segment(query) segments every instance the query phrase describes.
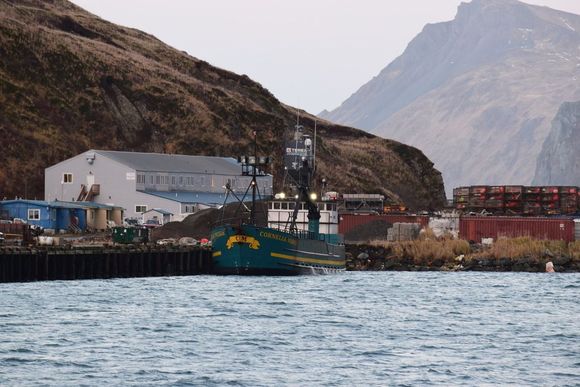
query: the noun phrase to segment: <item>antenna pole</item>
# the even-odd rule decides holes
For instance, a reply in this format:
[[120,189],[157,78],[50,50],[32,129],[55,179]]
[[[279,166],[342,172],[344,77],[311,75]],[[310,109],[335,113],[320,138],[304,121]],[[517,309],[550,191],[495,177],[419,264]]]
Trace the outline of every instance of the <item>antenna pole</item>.
[[257,184],[256,179],[257,157],[257,132],[255,131],[253,132],[254,136],[254,161],[252,177],[251,186],[252,184],[252,203],[250,215],[250,224],[255,225],[255,210],[256,190],[256,186]]
[[316,165],[316,148],[317,130],[317,121],[315,118],[314,123],[314,134],[313,153],[313,173],[314,173]]

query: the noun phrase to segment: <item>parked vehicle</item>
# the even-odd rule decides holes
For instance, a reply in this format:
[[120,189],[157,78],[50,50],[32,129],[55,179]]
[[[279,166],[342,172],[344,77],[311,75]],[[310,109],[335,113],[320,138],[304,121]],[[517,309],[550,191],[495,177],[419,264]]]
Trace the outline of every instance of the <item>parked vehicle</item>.
[[161,225],[157,219],[148,219],[143,225],[144,227],[149,228],[155,228],[161,226]]

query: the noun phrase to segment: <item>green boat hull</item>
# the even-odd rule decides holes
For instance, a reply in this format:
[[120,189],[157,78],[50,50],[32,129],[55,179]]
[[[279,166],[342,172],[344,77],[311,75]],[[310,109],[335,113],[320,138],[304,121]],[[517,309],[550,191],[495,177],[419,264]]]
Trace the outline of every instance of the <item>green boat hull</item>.
[[323,234],[303,233],[293,234],[270,228],[247,225],[236,226],[226,225],[215,228],[212,232],[213,271],[217,274],[232,275],[295,275],[325,273],[345,270],[345,252],[344,245],[329,243]]

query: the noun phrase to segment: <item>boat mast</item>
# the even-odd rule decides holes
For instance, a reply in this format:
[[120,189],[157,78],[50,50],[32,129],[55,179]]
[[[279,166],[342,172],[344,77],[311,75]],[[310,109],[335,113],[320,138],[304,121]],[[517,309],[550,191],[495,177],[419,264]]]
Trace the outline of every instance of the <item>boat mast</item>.
[[317,131],[317,121],[315,118],[314,123],[314,133],[313,152],[313,163],[312,170],[313,168],[313,173],[315,173],[316,163],[316,149]]
[[[311,197],[309,191],[312,187],[312,182],[315,164],[315,143],[302,132],[303,128],[297,121],[294,134],[294,141],[295,145],[293,150],[291,150],[293,160],[292,164],[294,173],[293,174],[294,182],[298,192],[294,209],[290,222],[290,231],[293,232],[297,231],[296,221],[301,202],[304,202],[308,211],[309,224],[308,228],[310,232],[318,233],[319,225],[320,213],[317,205]],[[315,123],[315,138],[316,136],[316,121]]]
[[255,219],[256,217],[255,205],[256,197],[257,182],[256,177],[257,172],[256,172],[258,160],[257,151],[257,133],[258,132],[254,131],[254,163],[253,167],[251,184],[252,192],[252,202],[250,214],[250,224],[255,225],[256,223]]

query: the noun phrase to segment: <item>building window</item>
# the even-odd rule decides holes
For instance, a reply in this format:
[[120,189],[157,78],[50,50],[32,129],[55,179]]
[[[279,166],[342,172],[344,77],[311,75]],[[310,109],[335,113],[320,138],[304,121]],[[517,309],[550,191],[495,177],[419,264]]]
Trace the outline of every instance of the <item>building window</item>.
[[40,209],[28,209],[28,220],[39,220],[40,218]]
[[150,184],[153,185],[154,183],[154,176],[152,175],[150,175]]
[[171,184],[174,185],[176,184],[176,178],[177,177],[173,176],[171,178]]
[[71,173],[64,173],[62,182],[66,184],[72,184],[73,182],[73,174]]
[[145,175],[143,174],[138,174],[137,177],[137,184],[145,184]]
[[191,204],[187,205],[186,203],[185,208],[185,213],[194,213],[195,205]]
[[135,212],[138,213],[143,213],[147,211],[147,205],[136,205],[135,208]]

